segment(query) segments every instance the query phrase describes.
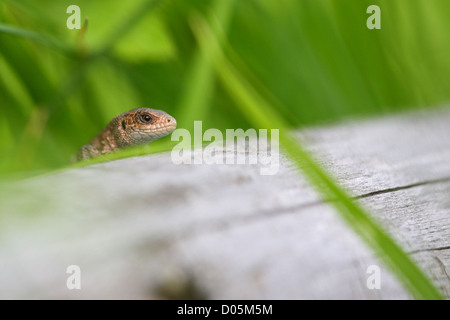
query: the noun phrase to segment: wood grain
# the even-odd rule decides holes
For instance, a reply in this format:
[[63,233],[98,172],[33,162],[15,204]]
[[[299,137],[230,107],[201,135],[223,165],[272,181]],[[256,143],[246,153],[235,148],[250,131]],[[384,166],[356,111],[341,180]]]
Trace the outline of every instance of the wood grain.
[[[323,202],[287,160],[282,155],[278,174],[271,176],[260,176],[260,165],[173,165],[169,153],[120,160],[5,184],[0,187],[0,298],[69,298],[199,298],[222,299],[410,299],[409,295],[377,257],[341,220],[327,202]],[[430,112],[417,112],[381,118],[306,129],[296,133],[316,157],[356,199],[360,201],[426,272],[446,297],[450,296],[450,111],[446,108]],[[82,273],[82,290],[68,290],[66,267],[73,264],[80,266]],[[381,267],[381,290],[369,290],[366,284],[370,264]],[[225,156],[232,156],[235,150],[224,148]]]

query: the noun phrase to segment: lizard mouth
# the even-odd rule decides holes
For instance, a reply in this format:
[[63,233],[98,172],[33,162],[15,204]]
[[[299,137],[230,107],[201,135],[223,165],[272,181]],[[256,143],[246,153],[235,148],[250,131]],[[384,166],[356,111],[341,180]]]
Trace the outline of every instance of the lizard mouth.
[[167,126],[173,130],[177,127],[177,124],[176,119],[170,116],[170,117],[167,118],[166,121]]
[[156,130],[168,131],[167,132],[166,134],[172,133],[171,132],[176,129],[177,125],[176,119],[169,115],[167,115],[164,120],[156,124]]
[[137,130],[133,131],[131,134],[134,139],[140,140],[144,142],[150,142],[160,138],[169,134],[175,130],[177,126],[177,123],[174,117],[167,115],[163,118],[160,118],[157,122],[147,126],[141,127]]

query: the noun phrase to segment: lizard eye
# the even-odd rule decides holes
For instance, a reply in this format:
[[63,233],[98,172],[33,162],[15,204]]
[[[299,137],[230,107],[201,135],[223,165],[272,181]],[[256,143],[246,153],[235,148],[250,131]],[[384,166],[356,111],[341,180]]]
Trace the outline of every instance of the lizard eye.
[[152,121],[153,119],[150,114],[146,113],[139,115],[139,119],[144,123],[148,123]]

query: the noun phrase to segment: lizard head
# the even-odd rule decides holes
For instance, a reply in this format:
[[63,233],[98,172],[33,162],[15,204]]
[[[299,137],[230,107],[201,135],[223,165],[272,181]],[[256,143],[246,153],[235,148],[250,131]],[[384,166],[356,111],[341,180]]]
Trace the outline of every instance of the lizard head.
[[153,141],[169,134],[176,129],[177,123],[175,119],[164,111],[147,108],[139,108],[127,112],[117,117],[119,120],[119,129],[122,135],[128,138],[128,144],[138,144],[147,143]]

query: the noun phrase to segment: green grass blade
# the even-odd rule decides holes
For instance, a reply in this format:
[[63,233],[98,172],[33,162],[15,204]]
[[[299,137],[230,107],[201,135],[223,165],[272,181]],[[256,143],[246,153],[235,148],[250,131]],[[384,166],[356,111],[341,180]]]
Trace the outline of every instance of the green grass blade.
[[[213,94],[214,88],[214,77],[213,62],[216,54],[215,49],[211,47],[204,50],[197,50],[194,54],[187,77],[186,85],[182,94],[178,108],[179,110],[178,122],[183,128],[192,129],[193,123],[196,120],[204,119],[207,112],[208,104]],[[231,16],[233,1],[216,1],[212,9],[217,15],[217,19],[222,27],[223,33],[227,29]],[[196,19],[194,15],[191,21]]]
[[[277,113],[271,105],[264,100],[252,86],[227,59],[224,55],[218,55],[215,63],[216,73],[226,89],[235,101],[236,105],[239,109],[255,127],[271,129],[276,128],[280,129],[280,144],[289,157],[303,173],[316,189],[320,192],[321,196],[336,208],[340,215],[357,234],[373,249],[391,269],[398,278],[416,299],[442,299],[443,297],[423,272],[400,247],[371,217],[358,203],[354,202],[351,198],[331,177],[326,171],[317,164],[299,142],[290,135],[287,124]],[[221,49],[215,38],[223,36],[215,34],[205,20],[198,18],[194,26],[194,32],[202,49],[213,47],[217,50]]]
[[25,29],[10,25],[4,24],[0,24],[0,33],[3,33],[11,35],[16,36],[41,44],[43,44],[57,50],[70,56],[73,55],[73,50],[72,50],[55,39],[43,34],[35,32]]

